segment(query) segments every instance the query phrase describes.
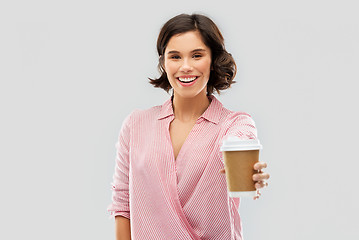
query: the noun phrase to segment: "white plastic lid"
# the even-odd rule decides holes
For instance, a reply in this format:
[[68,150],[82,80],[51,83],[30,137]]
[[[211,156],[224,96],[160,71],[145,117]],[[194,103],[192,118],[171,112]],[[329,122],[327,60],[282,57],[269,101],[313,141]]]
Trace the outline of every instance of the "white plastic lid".
[[220,151],[236,151],[255,150],[259,150],[263,148],[261,144],[260,143],[259,139],[242,139],[238,137],[234,136],[229,136],[228,138],[224,140],[222,145],[220,149]]

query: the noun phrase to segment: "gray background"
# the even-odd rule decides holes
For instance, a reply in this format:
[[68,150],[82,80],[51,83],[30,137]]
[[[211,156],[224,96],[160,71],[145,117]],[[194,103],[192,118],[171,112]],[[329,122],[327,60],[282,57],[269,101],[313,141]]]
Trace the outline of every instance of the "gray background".
[[1,224],[0,239],[114,239],[114,224],[109,218],[106,209],[111,199],[111,184],[115,161],[115,142],[123,119],[135,108],[143,109],[162,104],[169,96],[163,90],[152,88],[146,77],[157,77],[156,38],[163,23],[179,13],[204,12],[217,23],[225,38],[227,50],[233,54],[238,65],[237,84],[218,97],[228,109],[250,112],[257,125],[259,138],[264,146],[260,159],[269,163],[268,171],[271,175],[270,183],[259,200],[243,199],[240,210],[246,239],[328,239],[359,239],[358,224],[358,195],[357,191],[358,147],[358,104],[359,22],[355,1],[278,1],[158,1],[128,2],[100,0],[24,1],[0,1],[0,144]]

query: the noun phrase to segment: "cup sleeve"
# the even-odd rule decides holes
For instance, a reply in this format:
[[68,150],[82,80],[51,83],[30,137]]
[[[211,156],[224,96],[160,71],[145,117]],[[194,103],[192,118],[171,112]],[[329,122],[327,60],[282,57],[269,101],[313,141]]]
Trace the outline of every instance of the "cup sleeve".
[[126,117],[122,124],[121,130],[120,130],[117,141],[115,145],[116,151],[114,172],[113,176],[113,180],[111,184],[112,196],[112,201],[107,210],[110,214],[110,218],[116,219],[114,218],[119,215],[130,219],[129,194],[129,155],[131,135],[131,114]]

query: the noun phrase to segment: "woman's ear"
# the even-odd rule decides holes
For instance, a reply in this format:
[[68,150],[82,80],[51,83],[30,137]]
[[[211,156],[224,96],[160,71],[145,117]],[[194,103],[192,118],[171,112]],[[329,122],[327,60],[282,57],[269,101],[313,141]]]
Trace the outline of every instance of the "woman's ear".
[[163,71],[164,73],[165,71],[164,63],[164,59],[163,55],[160,55],[159,58],[159,62],[160,66]]

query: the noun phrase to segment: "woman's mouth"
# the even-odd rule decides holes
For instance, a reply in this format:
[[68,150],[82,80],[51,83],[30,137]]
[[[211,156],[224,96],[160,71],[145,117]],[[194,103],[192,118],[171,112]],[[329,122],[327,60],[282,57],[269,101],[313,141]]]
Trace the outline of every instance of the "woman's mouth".
[[183,78],[179,77],[178,80],[184,83],[187,83],[192,82],[197,79],[197,77],[185,78]]
[[178,77],[177,79],[182,86],[191,86],[195,83],[198,78],[197,76],[193,77],[185,77],[187,78]]

